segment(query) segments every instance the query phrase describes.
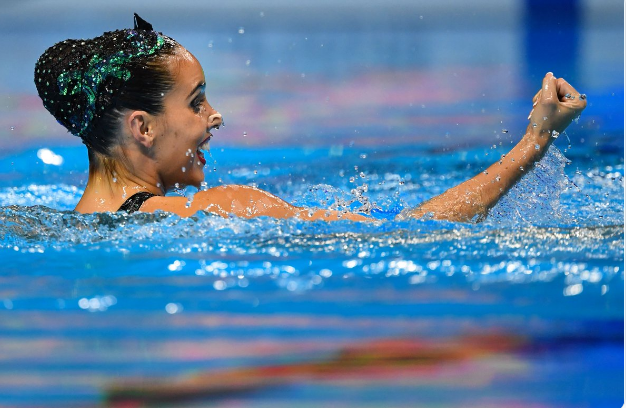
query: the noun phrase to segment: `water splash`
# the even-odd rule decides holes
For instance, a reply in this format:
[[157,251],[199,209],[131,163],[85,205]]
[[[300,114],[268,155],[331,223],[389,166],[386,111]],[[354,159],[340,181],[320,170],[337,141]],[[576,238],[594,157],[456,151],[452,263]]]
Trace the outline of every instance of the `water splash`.
[[573,186],[572,182],[565,174],[564,170],[569,161],[556,147],[550,146],[544,158],[529,171],[525,175],[491,210],[488,219],[492,223],[500,223],[508,225],[519,223],[541,225],[574,225],[582,221],[576,217],[574,209],[569,209],[562,205],[560,199],[562,193]]
[[[332,272],[332,279],[368,275],[402,277],[411,285],[436,284],[449,276],[458,276],[470,282],[542,280],[570,274],[584,262],[593,277],[582,281],[583,287],[600,276],[602,284],[608,285],[608,279],[623,270],[612,261],[623,258],[623,165],[595,167],[578,172],[570,180],[564,172],[568,160],[552,145],[542,161],[523,178],[491,212],[484,223],[474,225],[428,220],[394,219],[402,210],[413,207],[465,179],[468,173],[466,164],[484,169],[485,162],[465,162],[462,168],[449,165],[463,161],[459,157],[484,158],[483,154],[456,153],[442,157],[425,156],[405,163],[392,154],[389,160],[380,160],[371,151],[366,160],[360,159],[356,171],[365,175],[350,182],[345,176],[354,169],[354,162],[345,162],[346,158],[330,158],[336,165],[323,164],[328,171],[318,175],[312,171],[309,162],[296,163],[287,170],[274,166],[263,167],[254,175],[259,158],[224,170],[227,183],[246,181],[251,176],[289,202],[309,208],[330,208],[343,213],[348,211],[369,213],[378,221],[371,223],[338,222],[332,223],[292,220],[224,218],[201,212],[187,219],[164,213],[111,213],[84,215],[71,212],[83,191],[66,185],[0,188],[0,250],[5,258],[40,256],[48,259],[75,258],[96,260],[102,257],[118,257],[120,261],[149,256],[154,265],[146,273],[162,270],[165,274],[212,274],[198,262],[222,262],[228,266],[219,269],[220,291],[238,287],[241,276],[254,286],[266,277],[287,291],[309,290],[323,284],[325,278],[316,272],[325,269]],[[167,269],[175,260],[186,263],[175,271]],[[308,183],[300,180],[320,180],[328,178],[328,183]],[[124,273],[111,266],[110,274]],[[581,283],[569,280],[564,287]],[[492,156],[496,159],[500,153],[494,149]],[[503,267],[498,259],[507,259]]]
[[[409,220],[380,223],[324,222],[308,222],[295,219],[286,220],[225,218],[204,213],[185,219],[166,213],[146,214],[104,213],[88,215],[53,210],[43,207],[14,207],[0,208],[0,250],[26,254],[55,252],[80,251],[88,257],[90,253],[129,254],[164,254],[155,259],[165,273],[212,276],[222,281],[221,290],[236,286],[243,276],[250,283],[269,276],[285,289],[306,290],[313,288],[318,276],[405,276],[411,284],[434,284],[455,274],[470,282],[488,283],[497,281],[526,282],[533,280],[550,280],[565,274],[570,277],[564,285],[607,282],[624,269],[609,262],[623,255],[623,247],[605,244],[623,240],[623,228],[619,226],[584,228],[537,227],[530,225],[504,228],[487,223],[476,225],[420,220]],[[476,253],[476,248],[491,254],[487,259]],[[582,255],[579,259],[571,260],[571,250]],[[112,267],[109,276],[124,274]],[[596,262],[603,258],[609,263],[603,267]],[[144,273],[151,275],[158,271],[152,268]],[[493,259],[507,259],[500,262]]]

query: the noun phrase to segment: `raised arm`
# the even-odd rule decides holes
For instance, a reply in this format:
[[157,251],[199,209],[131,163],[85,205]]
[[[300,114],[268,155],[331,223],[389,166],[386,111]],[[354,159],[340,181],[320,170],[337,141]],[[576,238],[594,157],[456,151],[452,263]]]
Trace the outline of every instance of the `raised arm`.
[[[585,97],[579,93],[563,79],[557,79],[549,72],[544,78],[541,90],[533,98],[533,109],[529,117],[530,123],[521,141],[499,161],[490,166],[487,170],[431,199],[410,211],[408,215],[417,218],[428,215],[435,219],[444,219],[454,221],[470,221],[476,217],[483,218],[488,211],[533,165],[541,159],[554,139],[582,112],[586,105]],[[150,212],[160,210],[172,212],[184,217],[192,215],[199,211],[207,211],[226,217],[230,215],[246,218],[265,216],[277,218],[289,218],[296,217],[306,220],[319,220],[332,221],[342,219],[356,221],[373,221],[373,219],[359,214],[341,212],[334,210],[312,210],[294,206],[265,191],[250,186],[229,185],[217,187],[197,193],[190,204],[185,197],[152,197],[142,207],[142,211]]]
[[554,140],[586,107],[586,98],[578,92],[562,78],[556,79],[551,72],[544,77],[541,90],[533,97],[533,108],[529,117],[530,123],[522,140],[497,162],[474,177],[429,200],[410,211],[409,216],[419,218],[428,215],[433,218],[454,221],[470,221],[476,217],[483,219],[491,207],[537,162],[543,157]]

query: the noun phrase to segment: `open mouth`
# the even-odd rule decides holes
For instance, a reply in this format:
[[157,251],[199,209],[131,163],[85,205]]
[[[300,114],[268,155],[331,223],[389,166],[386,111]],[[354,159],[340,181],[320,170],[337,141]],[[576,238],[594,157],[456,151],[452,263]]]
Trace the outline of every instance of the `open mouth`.
[[217,113],[209,117],[209,120],[212,124],[214,116],[219,118],[219,122],[211,126],[207,131],[208,137],[201,142],[198,146],[196,152],[199,161],[203,166],[206,165],[206,160],[203,151],[209,151],[210,147],[209,142],[213,135],[210,131],[212,129],[219,129],[223,123],[221,119],[221,114]]
[[199,161],[204,165],[206,164],[206,159],[205,159],[203,151],[209,151],[210,147],[210,146],[209,142],[212,136],[211,132],[209,135],[198,147],[196,153]]

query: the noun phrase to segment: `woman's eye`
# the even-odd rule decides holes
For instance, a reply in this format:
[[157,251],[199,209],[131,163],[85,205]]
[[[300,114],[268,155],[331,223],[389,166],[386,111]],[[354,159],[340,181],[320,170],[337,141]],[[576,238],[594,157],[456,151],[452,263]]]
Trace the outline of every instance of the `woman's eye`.
[[204,96],[199,96],[192,101],[191,106],[193,109],[195,113],[199,113],[201,109],[205,99]]

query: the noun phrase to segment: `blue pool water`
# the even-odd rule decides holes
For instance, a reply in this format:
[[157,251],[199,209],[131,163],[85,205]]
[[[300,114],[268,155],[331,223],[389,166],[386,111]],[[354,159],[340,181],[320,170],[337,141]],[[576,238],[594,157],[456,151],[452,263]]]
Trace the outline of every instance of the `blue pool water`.
[[[479,367],[441,367],[454,372],[438,382],[414,380],[398,385],[371,380],[344,386],[304,382],[278,394],[274,389],[231,397],[254,406],[303,400],[322,405],[340,402],[356,406],[371,400],[400,407],[418,397],[455,405],[479,397],[487,404],[501,401],[541,406],[588,406],[619,401],[622,386],[623,254],[623,164],[620,157],[605,155],[602,165],[585,166],[584,153],[572,148],[570,158],[584,166],[569,165],[557,148],[480,225],[427,221],[393,221],[393,215],[465,177],[467,164],[480,169],[492,159],[478,150],[443,156],[394,150],[345,149],[341,157],[328,157],[328,151],[231,149],[213,153],[225,182],[256,183],[298,204],[324,208],[340,203],[357,209],[364,200],[349,191],[364,184],[376,223],[331,223],[265,219],[246,220],[199,214],[187,220],[165,214],[114,214],[78,215],[70,211],[82,191],[73,185],[74,171],[84,176],[82,147],[56,150],[76,170],[49,167],[32,172],[35,150],[1,160],[3,169],[17,168],[30,182],[0,190],[0,232],[3,263],[2,286],[3,404],[67,404],[99,401],[108,384],[128,378],[147,377],[166,379],[230,367],[320,358],[343,346],[383,338],[446,339],[489,331],[525,338],[531,350],[516,350],[475,362]],[[457,377],[466,369],[489,372],[493,379],[477,385],[460,384]],[[280,163],[289,159],[289,170]]]
[[[623,75],[623,46],[612,49],[624,28],[590,22],[577,28],[578,40],[563,46],[582,56],[577,60],[524,54],[532,41],[526,24],[512,21],[524,2],[512,2],[511,26],[465,27],[461,18],[454,32],[437,9],[411,10],[426,28],[392,24],[402,16],[391,13],[370,32],[357,25],[370,17],[359,14],[352,26],[326,31],[275,20],[281,29],[270,30],[256,19],[273,17],[269,9],[233,26],[218,21],[215,32],[173,27],[171,34],[198,56],[208,76],[209,101],[225,115],[227,125],[216,134],[206,169],[207,185],[232,184],[257,185],[296,205],[369,212],[374,223],[223,218],[201,212],[186,220],[166,213],[78,215],[72,211],[87,180],[86,149],[59,128],[40,105],[26,75],[7,65],[0,68],[16,80],[2,82],[0,183],[0,407],[143,406],[144,393],[131,402],[110,402],[120,388],[178,386],[178,396],[157,406],[274,407],[311,406],[377,407],[615,407],[623,403],[624,232]],[[512,147],[522,134],[531,99],[545,70],[559,68],[588,97],[589,107],[535,168],[479,224],[395,219],[398,214],[480,172]],[[3,45],[26,68],[52,42],[74,34],[47,29]],[[281,364],[298,374],[263,384],[250,370]],[[366,357],[326,366],[322,374],[310,366],[336,360],[354,347],[371,351]],[[239,387],[224,379],[236,372]],[[188,387],[194,380],[201,383],[199,393]],[[343,21],[339,10],[328,25]],[[97,35],[79,24],[84,36]]]

